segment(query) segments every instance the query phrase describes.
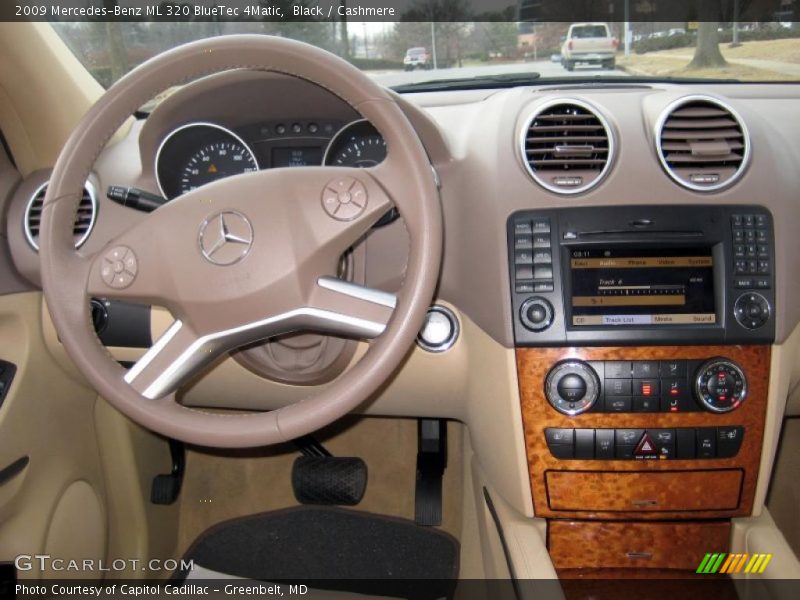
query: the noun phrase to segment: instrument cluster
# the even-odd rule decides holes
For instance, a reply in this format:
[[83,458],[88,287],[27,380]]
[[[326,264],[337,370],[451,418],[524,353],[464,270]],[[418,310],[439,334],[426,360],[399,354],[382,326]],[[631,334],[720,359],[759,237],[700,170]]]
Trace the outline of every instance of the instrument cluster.
[[196,121],[184,124],[170,131],[162,140],[156,153],[155,162],[156,179],[162,195],[169,200],[216,180],[262,169],[326,165],[365,168],[377,165],[386,157],[386,142],[371,123],[362,119],[348,123],[326,120],[307,120],[283,121],[263,123],[232,129],[216,123]]

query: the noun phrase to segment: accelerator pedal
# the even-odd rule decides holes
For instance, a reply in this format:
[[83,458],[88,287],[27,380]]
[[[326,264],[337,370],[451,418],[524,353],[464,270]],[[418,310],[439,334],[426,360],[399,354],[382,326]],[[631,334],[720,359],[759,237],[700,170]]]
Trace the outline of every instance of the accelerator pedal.
[[160,474],[154,477],[151,487],[151,503],[158,505],[171,505],[178,499],[181,489],[183,481],[185,469],[185,449],[183,443],[176,440],[170,439],[169,444],[172,465],[170,474]]
[[316,440],[310,436],[304,436],[294,441],[303,455],[295,460],[292,471],[292,484],[295,497],[302,504],[355,506],[363,499],[367,482],[367,464],[359,457],[334,457]]

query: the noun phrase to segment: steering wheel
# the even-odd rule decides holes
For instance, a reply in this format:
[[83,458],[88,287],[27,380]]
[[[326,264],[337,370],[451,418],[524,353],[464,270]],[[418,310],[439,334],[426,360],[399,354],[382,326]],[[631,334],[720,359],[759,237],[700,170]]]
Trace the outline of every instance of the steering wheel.
[[[97,391],[130,419],[160,434],[194,444],[216,447],[251,447],[283,442],[311,432],[345,415],[373,395],[394,372],[414,342],[432,298],[438,278],[442,245],[441,208],[431,166],[415,130],[389,93],[344,60],[312,46],[287,39],[258,35],[237,35],[190,43],[150,59],[114,84],[87,113],[66,142],[52,173],[43,207],[40,253],[43,290],[55,328],[69,356]],[[110,137],[139,106],[170,86],[231,69],[254,69],[296,76],[328,89],[373,123],[386,139],[388,154],[383,164],[367,169],[308,167],[265,170],[220,180],[190,192],[159,208],[90,256],[74,248],[72,225],[87,175]],[[284,333],[303,330],[373,340],[364,358],[317,394],[272,412],[235,414],[206,412],[186,407],[176,399],[176,392],[209,365],[237,347]],[[411,242],[404,282],[398,296],[335,279],[339,257],[394,205],[401,213]],[[88,296],[106,297],[164,306],[176,320],[133,367],[125,371],[100,343],[91,325]]]

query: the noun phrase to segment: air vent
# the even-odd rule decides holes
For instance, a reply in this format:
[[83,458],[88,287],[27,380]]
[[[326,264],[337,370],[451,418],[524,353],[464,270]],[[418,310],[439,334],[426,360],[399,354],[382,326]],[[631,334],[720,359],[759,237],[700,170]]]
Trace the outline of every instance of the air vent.
[[591,106],[578,100],[560,100],[542,105],[528,120],[522,134],[522,152],[526,167],[533,178],[546,189],[561,194],[574,194],[586,191],[599,183],[607,172],[613,160],[614,146],[612,133],[606,120]]
[[[87,180],[76,215],[73,229],[75,240],[75,247],[79,248],[87,239],[94,225],[97,211],[97,202],[94,188]],[[29,243],[37,252],[39,248],[38,242],[41,222],[42,207],[48,184],[44,183],[36,189],[28,202],[25,213],[24,232]]]
[[716,99],[703,96],[691,96],[679,100],[667,108],[660,119],[656,129],[657,147],[660,160],[667,173],[682,186],[697,191],[715,191],[731,185],[743,173],[749,159],[750,151],[749,138],[744,123],[734,110]]

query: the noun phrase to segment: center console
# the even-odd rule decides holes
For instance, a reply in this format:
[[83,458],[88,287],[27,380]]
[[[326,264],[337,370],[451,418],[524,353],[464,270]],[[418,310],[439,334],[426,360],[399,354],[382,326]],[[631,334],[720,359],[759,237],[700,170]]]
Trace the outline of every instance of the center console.
[[[775,285],[772,222],[769,212],[757,206],[684,206],[581,208],[513,213],[508,223],[509,267],[522,415],[535,514],[548,519],[548,546],[556,567],[563,571],[603,568],[685,569],[709,552],[727,552],[729,518],[750,515],[754,504],[766,413],[771,342],[774,338]],[[599,555],[568,552],[582,534],[610,552]]]

